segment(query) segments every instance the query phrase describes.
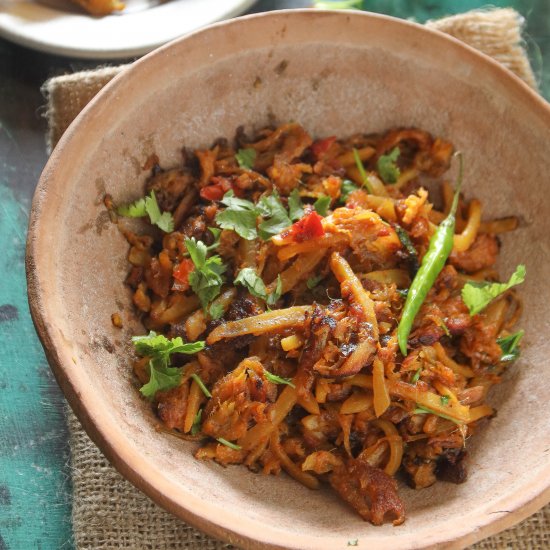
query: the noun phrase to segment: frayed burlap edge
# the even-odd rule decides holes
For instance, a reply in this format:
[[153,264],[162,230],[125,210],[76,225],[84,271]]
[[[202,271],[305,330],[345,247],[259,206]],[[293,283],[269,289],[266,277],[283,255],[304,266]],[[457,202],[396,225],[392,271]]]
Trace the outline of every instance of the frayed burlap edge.
[[[85,433],[72,411],[68,408],[67,415],[69,424],[73,488],[73,525],[75,545],[80,550],[180,550],[188,548],[218,550],[230,547],[190,527],[160,508],[118,474]],[[427,23],[428,27],[445,32],[492,57],[514,72],[530,86],[536,88],[535,79],[524,50],[521,35],[523,18],[513,9],[496,9],[471,12]],[[46,116],[49,124],[48,147],[53,147],[76,115],[102,87],[125,67],[105,67],[92,71],[85,71],[48,80],[42,88],[48,103]],[[471,547],[476,550],[533,549],[550,548],[550,505],[515,527],[482,541]]]
[[524,19],[515,9],[506,8],[490,10],[478,10],[425,23],[428,28],[435,29],[448,34],[460,40],[496,60],[518,76],[532,88],[537,89],[535,78],[524,47],[524,42],[521,34],[524,24]]
[[47,98],[47,108],[45,116],[48,123],[48,130],[46,138],[48,151],[51,152],[64,132],[76,116],[91,99],[115,76],[127,66],[104,67],[89,71],[83,71],[51,78],[45,82],[41,89],[42,93]]

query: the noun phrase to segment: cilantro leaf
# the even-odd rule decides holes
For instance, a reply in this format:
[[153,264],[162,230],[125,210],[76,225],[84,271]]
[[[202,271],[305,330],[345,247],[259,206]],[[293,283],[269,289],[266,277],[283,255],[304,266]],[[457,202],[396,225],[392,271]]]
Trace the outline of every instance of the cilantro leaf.
[[241,450],[242,448],[240,445],[233,443],[221,437],[220,438],[216,438],[217,441],[222,444],[234,450]]
[[278,193],[275,192],[268,196],[263,196],[257,204],[257,208],[262,217],[267,218],[262,221],[258,227],[260,236],[263,240],[267,240],[272,236],[277,234],[288,227],[292,224],[286,209],[280,199]]
[[263,280],[256,272],[253,268],[248,267],[242,269],[238,274],[234,281],[234,284],[240,284],[246,288],[252,295],[265,301],[268,306],[273,306],[280,297],[282,293],[282,281],[280,275],[278,275],[276,288],[273,293],[268,294],[267,289]]
[[214,227],[209,227],[208,230],[210,231],[214,238],[214,242],[213,244],[208,246],[208,250],[211,250],[218,247],[219,245],[221,233],[221,229]]
[[224,314],[225,313],[223,305],[219,303],[212,303],[208,309],[208,313],[212,320],[217,320],[221,318]]
[[141,387],[140,392],[146,397],[153,398],[158,391],[164,391],[176,387],[180,384],[182,376],[182,369],[169,367],[159,364],[152,360],[149,363],[149,367],[150,377],[149,382]]
[[303,217],[304,213],[303,205],[299,194],[298,189],[294,188],[290,194],[288,200],[289,216],[292,221],[296,221]]
[[450,397],[446,395],[445,396],[441,396],[440,399],[441,404],[445,406],[448,405]]
[[283,384],[291,386],[293,388],[295,388],[295,386],[291,379],[287,378],[283,378],[268,371],[264,369],[264,372],[266,379],[276,384]]
[[266,302],[269,307],[273,306],[279,299],[281,297],[282,293],[282,280],[280,274],[277,277],[277,284],[275,289],[272,293],[268,295]]
[[327,211],[330,205],[332,198],[326,195],[321,195],[315,202],[313,206],[316,212],[320,215],[324,217],[327,215]]
[[205,344],[204,341],[199,341],[185,344],[180,336],[169,340],[164,335],[151,331],[148,335],[132,337],[132,341],[138,354],[144,356],[150,356],[156,358],[168,359],[170,354],[175,353],[193,354],[204,349]]
[[377,170],[382,180],[386,183],[391,184],[396,183],[401,173],[396,163],[396,161],[400,154],[399,148],[395,147],[389,154],[380,156],[377,161]]
[[524,329],[517,332],[506,337],[498,338],[497,341],[498,345],[500,346],[502,351],[502,355],[499,361],[506,362],[513,361],[517,359],[520,355],[520,351],[519,344],[524,334]]
[[206,245],[201,241],[196,241],[194,237],[185,241],[186,248],[196,268],[189,275],[189,283],[192,289],[199,298],[201,302],[203,309],[207,310],[208,304],[220,294],[224,280],[222,276],[226,269],[220,256],[216,255],[209,258],[206,257],[208,251]]
[[341,184],[340,193],[339,204],[345,204],[350,194],[360,188],[350,180],[344,179]]
[[122,205],[117,208],[117,213],[126,217],[144,217],[148,214],[151,224],[156,225],[163,231],[168,233],[174,231],[174,222],[172,214],[169,212],[161,212],[157,202],[155,194],[152,189],[149,196],[142,198],[128,205]]
[[174,231],[174,222],[172,214],[168,212],[161,213],[154,191],[152,189],[149,197],[145,197],[145,208],[152,224],[157,225],[159,228],[168,233]]
[[225,266],[219,256],[215,256],[207,260],[207,261],[201,269],[196,269],[189,274],[189,283],[192,289],[199,298],[203,309],[207,308],[209,303],[219,295],[224,281],[222,275],[225,271]]
[[240,284],[246,288],[254,296],[266,301],[268,297],[266,287],[264,282],[260,276],[256,272],[253,268],[248,267],[240,270],[240,271],[234,281],[234,284]]
[[471,316],[481,311],[495,298],[512,287],[521,283],[525,280],[526,270],[524,264],[519,264],[507,283],[498,283],[470,281],[465,284],[462,290],[462,299],[468,308]]
[[252,148],[247,148],[243,149],[239,149],[235,156],[236,160],[241,168],[251,170],[253,167],[257,154],[256,150]]
[[323,278],[322,276],[314,276],[310,278],[309,278],[306,283],[307,288],[311,290],[316,287]]
[[253,240],[257,238],[257,231],[256,226],[258,214],[258,210],[252,202],[242,199],[236,198],[233,191],[229,190],[224,196],[221,202],[226,206],[225,210],[218,213],[215,218],[218,225],[223,229],[234,230],[238,235],[247,240]]
[[150,377],[149,382],[140,389],[141,393],[146,397],[153,398],[157,391],[164,391],[178,386],[181,381],[182,373],[182,369],[178,368],[170,367],[170,354],[177,353],[192,354],[204,349],[205,341],[199,341],[191,343],[184,343],[181,337],[170,339],[161,334],[150,331],[149,335],[141,336],[136,336],[132,338],[136,351],[139,355],[151,357],[149,364],[149,369]]
[[185,244],[186,244],[186,248],[196,268],[201,268],[205,264],[208,251],[206,245],[201,241],[197,241],[194,236],[189,239],[186,239]]
[[136,201],[130,204],[126,205],[122,205],[117,208],[117,213],[122,216],[127,217],[135,218],[139,217],[143,217],[147,215],[145,204],[145,198],[141,198]]

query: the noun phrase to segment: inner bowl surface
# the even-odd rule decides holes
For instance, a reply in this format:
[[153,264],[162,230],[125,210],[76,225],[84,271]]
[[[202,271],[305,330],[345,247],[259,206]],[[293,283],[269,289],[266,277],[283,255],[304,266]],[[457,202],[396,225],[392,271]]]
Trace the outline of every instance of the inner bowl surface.
[[[214,26],[177,41],[141,59],[104,89],[68,130],[45,168],[33,202],[27,255],[30,304],[34,321],[57,379],[90,436],[128,479],[173,513],[213,535],[246,547],[345,548],[351,539],[378,548],[412,548],[444,544],[461,547],[521,520],[549,499],[548,423],[540,414],[540,404],[547,400],[550,374],[545,364],[550,351],[545,300],[550,265],[542,260],[549,249],[550,202],[544,200],[546,183],[540,173],[550,155],[550,111],[545,102],[499,65],[450,38],[408,22],[362,13],[293,10],[243,18]],[[220,136],[232,137],[236,128],[244,124],[248,130],[291,120],[299,121],[315,137],[379,131],[397,126],[418,126],[452,141],[465,157],[464,193],[482,199],[487,218],[516,214],[522,219],[521,229],[503,236],[502,273],[507,277],[518,263],[526,263],[528,278],[521,291],[526,309],[520,324],[525,330],[524,352],[490,400],[498,409],[498,416],[469,442],[470,479],[461,486],[441,482],[423,492],[400,488],[409,514],[407,522],[398,528],[369,526],[328,491],[312,492],[283,475],[277,478],[252,474],[241,467],[225,468],[193,459],[193,445],[157,432],[149,405],[139,397],[131,372],[128,339],[143,330],[133,319],[130,295],[125,287],[127,243],[109,219],[101,198],[108,191],[119,204],[140,197],[147,174],[142,168],[150,154],[156,153],[163,168],[179,164],[181,147],[204,147]],[[109,316],[117,310],[123,313],[124,330],[114,329]]]

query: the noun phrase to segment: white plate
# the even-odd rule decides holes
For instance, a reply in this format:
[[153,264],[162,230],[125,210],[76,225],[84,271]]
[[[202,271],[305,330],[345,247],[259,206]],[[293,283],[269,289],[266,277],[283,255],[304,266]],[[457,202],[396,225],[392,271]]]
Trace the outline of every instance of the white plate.
[[80,58],[121,58],[141,55],[177,37],[210,23],[238,15],[250,7],[256,0],[170,0],[162,4],[157,0],[126,0],[126,10],[108,16],[96,17],[82,13],[77,6],[73,6],[64,0],[49,0],[48,5],[29,0],[0,0],[0,36],[24,46],[51,53]]

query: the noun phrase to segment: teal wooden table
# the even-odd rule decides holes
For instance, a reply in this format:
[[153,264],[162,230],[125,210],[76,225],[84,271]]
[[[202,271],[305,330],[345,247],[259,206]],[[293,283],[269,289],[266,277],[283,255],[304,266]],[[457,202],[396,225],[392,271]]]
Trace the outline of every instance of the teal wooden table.
[[[64,418],[64,401],[51,374],[34,330],[28,311],[24,267],[25,236],[29,209],[34,188],[47,158],[45,139],[46,124],[42,116],[44,100],[40,92],[40,86],[46,78],[71,71],[96,67],[102,60],[84,62],[56,57],[25,49],[0,40],[0,550],[54,549],[73,548],[71,532],[71,487],[66,425]],[[550,2],[546,0],[509,0],[490,2],[494,5],[514,7],[527,18],[528,48],[545,97],[550,98]],[[420,21],[486,5],[485,1],[467,0],[364,0],[364,6],[370,10],[402,17],[412,17]],[[310,1],[292,1],[262,0],[250,12],[281,8],[307,6]]]

